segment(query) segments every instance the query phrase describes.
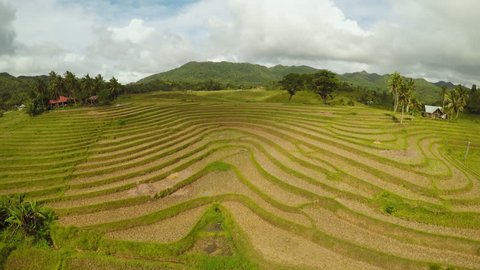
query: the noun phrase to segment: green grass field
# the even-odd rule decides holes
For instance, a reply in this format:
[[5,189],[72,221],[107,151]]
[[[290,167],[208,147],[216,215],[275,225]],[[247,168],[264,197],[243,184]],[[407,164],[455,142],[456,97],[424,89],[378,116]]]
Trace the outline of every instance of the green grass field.
[[[16,249],[4,261],[4,269],[480,269],[480,118],[467,116],[455,122],[409,117],[402,125],[392,120],[391,112],[362,106],[323,106],[318,98],[307,92],[298,93],[288,104],[288,94],[279,91],[247,90],[240,91],[190,92],[158,92],[142,95],[122,96],[113,106],[50,111],[33,119],[21,112],[8,112],[0,120],[0,195],[25,193],[28,199],[38,200],[55,210],[59,217],[52,236],[55,247],[27,246]],[[464,157],[468,140],[471,144],[466,161]]]

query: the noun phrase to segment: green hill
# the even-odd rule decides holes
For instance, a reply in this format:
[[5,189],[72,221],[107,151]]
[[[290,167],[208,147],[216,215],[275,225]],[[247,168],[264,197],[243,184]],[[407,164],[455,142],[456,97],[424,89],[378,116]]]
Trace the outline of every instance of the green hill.
[[181,67],[162,73],[152,75],[141,80],[137,83],[150,83],[158,80],[163,81],[195,83],[212,80],[226,85],[232,85],[242,87],[247,87],[262,86],[279,80],[284,76],[290,73],[314,73],[316,69],[305,66],[283,66],[279,65],[270,68],[259,65],[247,63],[213,62],[190,62]]
[[[270,68],[256,64],[244,63],[216,62],[190,62],[180,67],[166,72],[151,75],[137,82],[137,84],[152,84],[166,82],[199,83],[199,82],[212,81],[220,83],[227,86],[238,87],[246,87],[267,86],[282,79],[282,77],[290,73],[295,73],[304,74],[317,72],[318,69],[306,66],[286,66],[278,65]],[[370,90],[379,91],[387,90],[388,75],[363,72],[347,73],[339,76],[339,80],[350,84],[356,86],[364,87]],[[423,79],[415,79],[417,90],[417,96],[423,103],[434,103],[438,102],[441,90],[438,86]]]
[[0,109],[10,107],[14,105],[20,105],[27,99],[29,91],[30,91],[35,80],[39,78],[42,79],[46,79],[46,76],[22,76],[16,77],[11,75],[7,73],[0,73]]
[[[353,85],[364,87],[375,91],[388,89],[388,75],[380,75],[373,73],[368,73],[363,71],[361,72],[351,73],[347,73],[339,76],[339,79]],[[431,104],[439,102],[441,93],[441,88],[433,83],[431,83],[422,78],[420,79],[414,79],[416,87],[416,95],[423,103],[427,103]]]

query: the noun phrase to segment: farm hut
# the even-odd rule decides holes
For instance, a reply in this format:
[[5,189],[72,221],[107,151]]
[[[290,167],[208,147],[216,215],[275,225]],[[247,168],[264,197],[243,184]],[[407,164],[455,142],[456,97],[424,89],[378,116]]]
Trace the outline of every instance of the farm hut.
[[424,116],[427,117],[441,119],[446,119],[446,114],[444,114],[443,109],[443,108],[439,106],[435,106],[425,105],[425,109]]
[[55,100],[50,100],[49,99],[48,104],[52,109],[52,107],[56,107],[63,106],[67,105],[70,99],[67,97],[63,96],[59,96],[59,98]]
[[88,99],[90,103],[91,104],[93,105],[97,103],[98,101],[98,96],[90,96]]

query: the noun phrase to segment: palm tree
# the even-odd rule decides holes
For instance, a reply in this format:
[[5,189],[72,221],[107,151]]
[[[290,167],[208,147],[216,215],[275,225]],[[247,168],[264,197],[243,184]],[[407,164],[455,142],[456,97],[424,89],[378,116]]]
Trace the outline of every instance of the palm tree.
[[466,103],[468,100],[469,93],[467,88],[461,85],[457,85],[455,88],[456,91],[458,91],[458,93],[463,102],[466,104]]
[[49,74],[49,93],[50,91],[49,97],[53,99],[57,99],[60,95],[62,95],[64,91],[64,82],[62,77],[54,72],[55,71],[51,71]]
[[448,88],[446,86],[442,86],[441,89],[442,104],[442,108],[444,108],[445,107],[446,95],[448,91]]
[[394,97],[394,114],[396,113],[398,108],[399,102],[399,97],[398,93],[402,83],[403,79],[401,75],[397,72],[394,72],[394,73],[390,75],[388,82],[389,89],[392,94]]
[[99,94],[101,90],[103,90],[105,86],[105,82],[101,74],[98,74],[93,80],[93,84],[94,94],[97,95]]
[[[409,108],[411,109],[411,115],[414,116],[415,113],[420,111],[422,110],[422,106],[421,102],[417,99],[415,95],[412,95]],[[412,118],[413,121],[413,117]],[[408,110],[407,111],[408,113]]]
[[108,87],[110,94],[111,98],[114,99],[118,96],[120,88],[121,85],[119,84],[117,79],[114,77],[113,77],[109,80]]
[[75,106],[76,104],[76,95],[78,91],[79,88],[79,84],[77,79],[75,75],[71,72],[70,71],[66,71],[64,75],[65,79],[64,78],[65,83],[65,87],[66,87],[69,93],[73,99],[74,101]]
[[454,90],[450,92],[446,95],[446,111],[451,119],[457,119],[459,115],[459,113],[463,111],[464,107],[466,104],[467,98],[468,96],[464,90],[464,87],[460,86],[456,86]]
[[83,103],[85,104],[89,97],[94,95],[94,80],[87,74],[81,79],[80,83],[81,95],[80,94]]
[[408,109],[411,105],[413,96],[413,92],[415,89],[415,84],[413,80],[414,79],[405,79],[407,80],[402,80],[402,82],[398,90],[398,100],[399,104],[401,107],[401,124],[403,124],[403,119],[405,110],[407,110],[407,114],[408,113]]

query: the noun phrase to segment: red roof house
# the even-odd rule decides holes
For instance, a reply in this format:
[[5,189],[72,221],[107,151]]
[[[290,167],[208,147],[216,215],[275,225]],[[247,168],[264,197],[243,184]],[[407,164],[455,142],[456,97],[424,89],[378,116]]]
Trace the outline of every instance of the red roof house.
[[50,100],[49,99],[48,104],[54,106],[65,105],[67,102],[68,104],[69,98],[64,96],[59,96],[59,98],[55,100]]

